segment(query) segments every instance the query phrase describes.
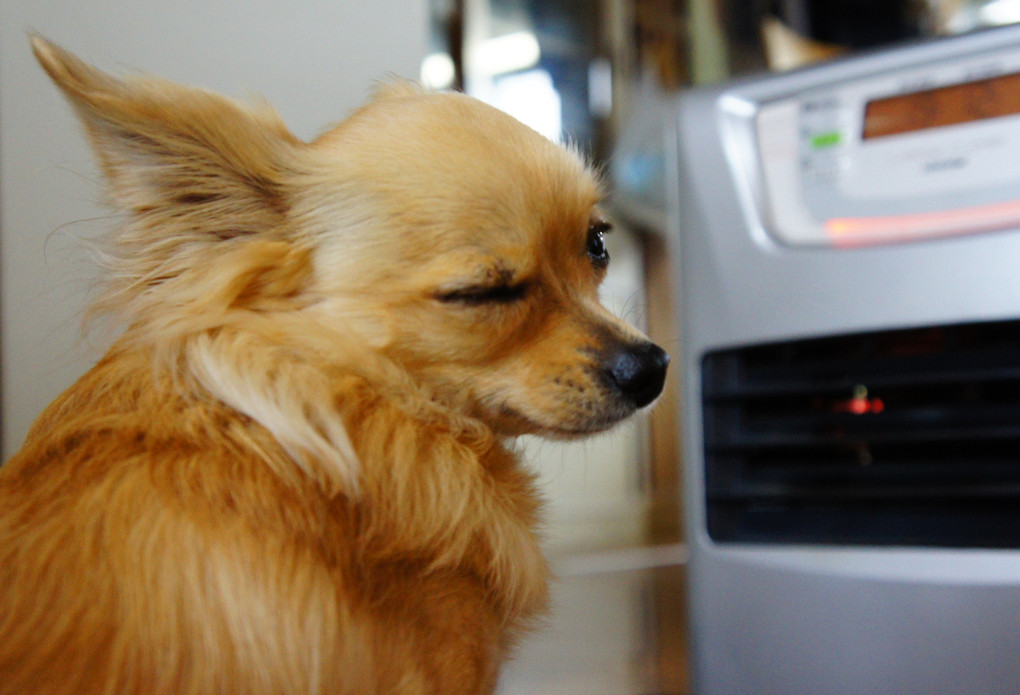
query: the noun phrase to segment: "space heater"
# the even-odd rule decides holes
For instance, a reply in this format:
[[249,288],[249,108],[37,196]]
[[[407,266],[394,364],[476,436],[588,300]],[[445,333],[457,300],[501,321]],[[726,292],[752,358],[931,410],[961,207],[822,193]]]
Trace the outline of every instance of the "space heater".
[[685,493],[689,547],[690,625],[695,695],[1020,694],[1020,26],[898,47],[786,74],[757,77],[682,94],[676,104],[675,226],[683,344]]

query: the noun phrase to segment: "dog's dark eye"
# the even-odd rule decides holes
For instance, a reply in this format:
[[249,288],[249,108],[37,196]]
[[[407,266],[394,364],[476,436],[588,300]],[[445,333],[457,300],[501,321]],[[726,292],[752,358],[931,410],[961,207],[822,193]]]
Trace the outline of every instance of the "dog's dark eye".
[[465,288],[441,294],[437,297],[440,301],[451,303],[459,303],[469,305],[496,304],[508,304],[516,302],[524,298],[527,293],[527,284],[518,284],[516,285],[503,285]]
[[604,235],[612,229],[611,225],[604,220],[597,219],[590,222],[588,230],[587,252],[594,265],[601,268],[609,265],[610,257],[605,244]]

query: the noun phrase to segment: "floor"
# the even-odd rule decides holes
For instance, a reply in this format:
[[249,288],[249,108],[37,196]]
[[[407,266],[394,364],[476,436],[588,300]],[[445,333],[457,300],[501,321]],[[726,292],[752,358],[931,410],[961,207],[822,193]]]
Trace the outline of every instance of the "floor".
[[530,637],[521,647],[515,659],[505,666],[497,695],[533,695],[540,692],[561,695],[689,695],[684,582],[684,552],[681,546],[655,549],[641,549],[571,558],[552,563],[558,578],[553,584],[551,613],[546,627]]

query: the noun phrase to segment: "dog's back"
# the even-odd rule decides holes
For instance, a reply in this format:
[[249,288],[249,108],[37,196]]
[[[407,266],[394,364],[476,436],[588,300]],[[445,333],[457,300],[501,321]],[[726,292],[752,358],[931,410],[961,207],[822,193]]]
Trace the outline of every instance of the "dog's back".
[[[149,355],[115,350],[43,414],[21,452],[3,467],[0,483],[0,693],[26,695],[37,693],[476,693],[490,690],[514,625],[544,602],[544,564],[527,542],[534,509],[529,479],[515,472],[510,456],[489,442],[471,449],[448,432],[434,433],[384,401],[353,404],[367,446],[378,445],[397,428],[395,449],[416,457],[412,464],[425,468],[417,482],[370,480],[360,501],[326,495],[314,481],[284,480],[263,463],[266,456],[288,457],[265,428],[200,394],[182,394],[168,379],[154,379]],[[503,477],[500,502],[518,506],[518,526],[505,516],[503,533],[517,534],[519,547],[496,548],[485,543],[485,529],[499,515],[480,480],[456,479],[459,465],[478,474],[484,466]],[[424,494],[457,497],[448,510],[419,501]],[[493,562],[532,565],[502,569],[503,587],[494,582]],[[429,450],[460,456],[461,460],[430,460]]]

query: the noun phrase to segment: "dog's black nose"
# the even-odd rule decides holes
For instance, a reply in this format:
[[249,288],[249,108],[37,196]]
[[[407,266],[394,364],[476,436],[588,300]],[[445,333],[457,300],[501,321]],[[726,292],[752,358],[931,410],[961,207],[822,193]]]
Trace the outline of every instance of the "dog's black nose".
[[661,393],[663,386],[669,361],[669,355],[657,345],[647,342],[634,345],[621,345],[608,356],[604,364],[604,371],[609,383],[636,407],[640,408],[650,403]]

